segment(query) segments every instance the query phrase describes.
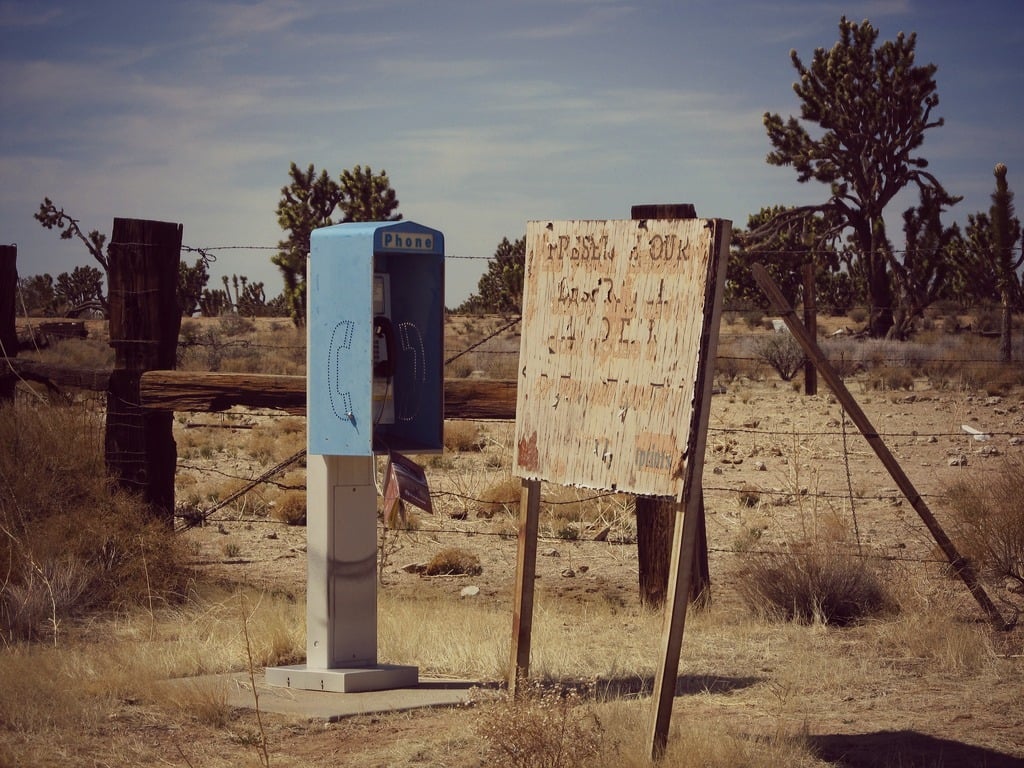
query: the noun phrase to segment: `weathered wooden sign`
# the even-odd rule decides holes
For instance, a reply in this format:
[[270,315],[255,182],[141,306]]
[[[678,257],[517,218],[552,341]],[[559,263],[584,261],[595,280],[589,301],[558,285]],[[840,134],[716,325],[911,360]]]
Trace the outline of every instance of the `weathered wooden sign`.
[[717,330],[722,280],[730,230],[729,223],[721,220],[528,221],[522,334],[517,402],[515,473],[522,478],[647,495],[680,497],[693,421],[695,397],[702,352],[714,347],[701,341]]

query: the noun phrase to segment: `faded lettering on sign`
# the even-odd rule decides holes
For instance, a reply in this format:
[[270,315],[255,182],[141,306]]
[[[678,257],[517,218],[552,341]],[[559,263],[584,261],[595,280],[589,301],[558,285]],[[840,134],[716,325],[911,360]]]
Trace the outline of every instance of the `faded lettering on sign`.
[[677,495],[685,459],[702,338],[708,327],[706,297],[716,239],[715,221],[685,220],[528,222],[523,328],[517,410],[518,474],[565,484],[657,495]]

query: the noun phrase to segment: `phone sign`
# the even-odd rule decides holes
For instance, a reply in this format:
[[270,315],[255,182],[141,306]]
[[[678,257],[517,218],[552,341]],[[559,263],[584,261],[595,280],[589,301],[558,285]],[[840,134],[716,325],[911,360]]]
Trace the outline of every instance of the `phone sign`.
[[425,252],[432,253],[436,249],[433,235],[429,233],[406,232],[385,230],[381,233],[383,250]]

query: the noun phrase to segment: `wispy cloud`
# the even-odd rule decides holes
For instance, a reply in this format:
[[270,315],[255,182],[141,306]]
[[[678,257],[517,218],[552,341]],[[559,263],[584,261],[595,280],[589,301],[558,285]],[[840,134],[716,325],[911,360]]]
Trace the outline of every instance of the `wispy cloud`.
[[62,10],[58,8],[42,9],[33,4],[13,2],[0,2],[0,27],[13,28],[43,26],[62,16]]
[[[624,4],[587,3],[585,7],[575,15],[564,18],[564,12],[559,12],[560,19],[509,30],[507,36],[512,39],[535,40],[548,40],[581,37],[612,29],[626,17],[634,12],[633,8]],[[562,8],[573,5],[585,5],[582,3],[566,3]],[[543,15],[552,13],[546,10]]]
[[218,31],[226,35],[244,37],[274,33],[290,28],[298,22],[316,17],[322,11],[313,3],[309,3],[298,0],[261,0],[255,3],[220,3],[208,7],[213,23]]
[[387,57],[381,56],[376,65],[377,72],[387,77],[418,81],[423,80],[445,80],[450,85],[452,80],[482,77],[494,74],[498,67],[497,61],[483,59],[441,58],[428,56],[406,57]]

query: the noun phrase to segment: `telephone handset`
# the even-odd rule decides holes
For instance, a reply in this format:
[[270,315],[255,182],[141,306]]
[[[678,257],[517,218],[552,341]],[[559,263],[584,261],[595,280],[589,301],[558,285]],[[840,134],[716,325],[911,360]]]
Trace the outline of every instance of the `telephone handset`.
[[[382,315],[376,315],[373,320],[374,348],[373,377],[378,378],[390,379],[394,376],[396,356],[396,345],[394,329],[390,319]],[[383,355],[381,348],[383,342]]]
[[[390,274],[375,272],[373,285],[372,362],[374,414],[373,424],[393,425],[398,421],[409,421],[415,418],[420,406],[419,400],[426,373],[423,339],[415,324],[406,320],[394,321],[391,316]],[[398,399],[397,387],[402,390]]]

